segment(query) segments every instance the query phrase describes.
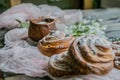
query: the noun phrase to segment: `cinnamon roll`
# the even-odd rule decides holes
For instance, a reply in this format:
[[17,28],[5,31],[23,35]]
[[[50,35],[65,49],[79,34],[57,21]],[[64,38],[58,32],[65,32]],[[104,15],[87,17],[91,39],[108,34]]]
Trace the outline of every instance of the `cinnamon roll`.
[[115,55],[114,62],[114,64],[115,68],[120,69],[120,41],[116,41],[118,42],[113,42],[112,44],[112,48]]
[[113,62],[114,58],[113,53],[112,55],[112,50],[111,46],[108,41],[102,38],[98,37],[94,35],[87,35],[89,36],[85,36],[79,37],[73,41],[68,51],[69,52],[63,52],[63,53],[52,56],[49,61],[49,69],[48,67],[49,72],[52,76],[59,77],[61,77],[71,75],[89,74],[94,74],[101,75],[106,74],[113,68],[114,64]]
[[72,36],[59,31],[51,31],[50,33],[41,40],[39,41],[38,48],[43,54],[47,56],[51,56],[55,54],[58,54],[64,51],[68,50],[69,47],[71,43],[74,39],[74,37]]

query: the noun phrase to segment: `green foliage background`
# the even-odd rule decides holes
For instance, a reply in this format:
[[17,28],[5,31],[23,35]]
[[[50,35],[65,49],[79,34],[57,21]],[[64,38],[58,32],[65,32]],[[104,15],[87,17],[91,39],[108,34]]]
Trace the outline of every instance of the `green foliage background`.
[[10,7],[9,1],[10,2],[9,0],[0,0],[0,13],[1,13]]

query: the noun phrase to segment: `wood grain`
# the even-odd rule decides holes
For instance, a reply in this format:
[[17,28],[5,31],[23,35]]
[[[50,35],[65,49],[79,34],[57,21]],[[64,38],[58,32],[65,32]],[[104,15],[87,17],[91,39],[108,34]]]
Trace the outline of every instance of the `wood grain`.
[[93,0],[84,0],[84,9],[92,9],[93,7]]
[[21,3],[21,0],[10,0],[10,5],[11,7],[17,5]]

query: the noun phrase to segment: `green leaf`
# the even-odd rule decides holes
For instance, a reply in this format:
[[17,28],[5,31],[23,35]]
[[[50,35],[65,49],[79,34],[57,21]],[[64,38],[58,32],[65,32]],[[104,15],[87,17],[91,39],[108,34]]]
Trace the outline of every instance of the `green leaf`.
[[27,22],[23,22],[17,19],[16,20],[19,24],[20,22],[21,27],[26,28],[28,28],[30,24],[28,23],[30,22],[25,21]]

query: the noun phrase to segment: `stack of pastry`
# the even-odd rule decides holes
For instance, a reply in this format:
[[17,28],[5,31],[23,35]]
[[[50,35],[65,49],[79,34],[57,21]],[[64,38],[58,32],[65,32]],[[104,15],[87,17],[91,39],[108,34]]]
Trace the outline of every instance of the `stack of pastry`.
[[113,68],[114,64],[113,62],[114,58],[113,53],[112,55],[112,50],[111,46],[108,41],[102,38],[100,38],[94,35],[87,35],[89,36],[84,36],[76,38],[72,43],[70,46],[69,50],[61,53],[59,54],[54,55],[50,58],[49,63],[48,69],[50,74],[55,77],[60,77],[73,75],[88,74],[94,74],[101,75],[106,74]]
[[112,44],[112,48],[115,55],[114,64],[115,68],[120,69],[120,41],[116,41],[118,42],[113,42]]
[[68,50],[68,49],[70,45],[74,39],[74,37],[72,36],[59,31],[51,31],[50,33],[41,40],[39,41],[38,48],[42,53],[43,54],[47,56],[51,56],[55,54],[58,54],[67,50]]

